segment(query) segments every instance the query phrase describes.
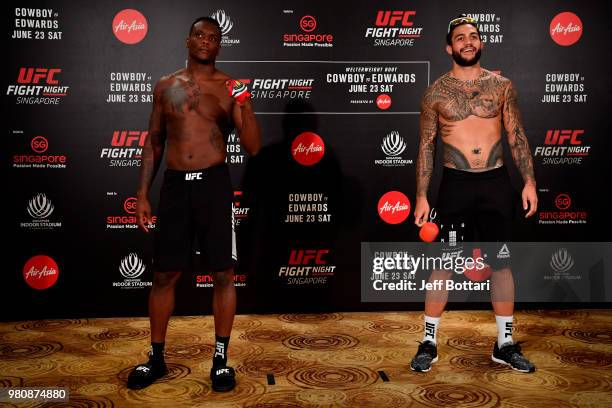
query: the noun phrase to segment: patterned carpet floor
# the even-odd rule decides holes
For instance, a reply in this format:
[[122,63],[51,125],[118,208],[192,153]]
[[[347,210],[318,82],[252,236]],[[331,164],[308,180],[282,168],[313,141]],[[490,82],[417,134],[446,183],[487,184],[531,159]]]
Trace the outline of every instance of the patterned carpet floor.
[[[134,391],[126,389],[125,382],[131,367],[146,360],[149,342],[149,324],[147,318],[130,318],[26,321],[0,323],[0,387],[67,387],[70,391],[70,402],[31,402],[18,405],[0,402],[0,406],[53,407],[398,407],[555,407],[612,407],[612,310],[573,310],[569,311],[529,311],[516,313],[514,339],[526,341],[523,351],[538,367],[534,374],[518,373],[492,362],[490,356],[496,334],[494,317],[491,311],[454,311],[443,314],[439,337],[439,360],[428,373],[414,373],[407,367],[423,332],[422,313],[409,312],[257,315],[240,315],[236,318],[229,349],[229,363],[237,370],[237,388],[224,394],[212,392],[208,378],[213,350],[213,317],[172,317],[166,343],[166,359],[170,372],[166,378],[144,390]],[[268,385],[268,374],[274,374],[275,385]],[[378,371],[383,371],[389,381],[384,381]]]

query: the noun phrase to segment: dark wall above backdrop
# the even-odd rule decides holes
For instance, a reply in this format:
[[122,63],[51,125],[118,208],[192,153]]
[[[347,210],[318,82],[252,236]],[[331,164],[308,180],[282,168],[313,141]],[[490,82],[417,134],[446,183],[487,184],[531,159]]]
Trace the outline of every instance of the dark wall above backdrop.
[[[234,206],[240,263],[236,273],[240,313],[299,311],[421,309],[421,303],[362,303],[360,296],[360,243],[419,241],[413,218],[420,99],[427,86],[452,67],[444,48],[448,20],[463,12],[477,19],[483,39],[482,66],[513,80],[534,159],[540,207],[533,219],[516,218],[516,241],[609,241],[609,218],[604,191],[610,183],[609,138],[610,63],[609,6],[606,1],[517,1],[509,2],[469,1],[460,5],[444,1],[265,1],[182,1],[80,2],[60,1],[11,2],[4,7],[9,55],[5,62],[5,136],[2,141],[4,177],[10,181],[7,267],[2,284],[2,320],[52,317],[145,315],[151,280],[152,238],[135,227],[135,192],[156,79],[186,66],[185,39],[193,19],[210,14],[221,23],[223,38],[217,67],[248,84],[263,133],[263,148],[258,156],[249,158],[233,132],[227,140],[227,157],[235,192]],[[209,314],[213,284],[194,248],[193,273],[184,275],[178,289],[177,314]],[[389,223],[380,202],[383,195],[400,203],[402,222]],[[523,185],[505,145],[505,159],[517,190]],[[441,163],[437,164],[430,201],[435,203]],[[161,173],[152,187],[151,202],[157,207]],[[298,275],[298,267],[310,268],[310,275]]]

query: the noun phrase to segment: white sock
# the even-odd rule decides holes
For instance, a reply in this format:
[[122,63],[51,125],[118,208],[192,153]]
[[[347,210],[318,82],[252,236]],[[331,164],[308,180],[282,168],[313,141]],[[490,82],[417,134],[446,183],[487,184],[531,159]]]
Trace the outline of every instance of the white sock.
[[423,342],[428,341],[432,341],[435,345],[437,342],[437,333],[440,320],[440,317],[431,317],[425,315],[424,318],[425,325],[424,336]]
[[497,342],[499,348],[505,343],[509,342],[513,342],[512,336],[512,332],[513,316],[499,316],[495,316],[497,327],[498,333]]

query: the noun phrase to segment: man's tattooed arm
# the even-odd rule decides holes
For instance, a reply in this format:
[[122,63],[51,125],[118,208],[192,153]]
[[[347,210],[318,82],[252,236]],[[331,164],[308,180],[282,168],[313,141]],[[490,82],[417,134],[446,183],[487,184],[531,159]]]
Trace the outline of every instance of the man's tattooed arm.
[[434,166],[435,139],[438,128],[438,115],[433,106],[433,87],[429,87],[422,99],[419,130],[420,141],[416,165],[417,197],[421,197],[426,198],[428,189]]
[[162,79],[155,85],[154,94],[153,109],[150,117],[148,135],[143,149],[138,192],[138,197],[146,198],[153,179],[159,168],[165,147],[166,131],[166,127],[163,114],[162,87]]
[[517,95],[516,91],[510,82],[506,90],[503,112],[503,118],[504,126],[506,130],[510,149],[515,163],[524,180],[525,184],[531,184],[535,186],[535,180],[532,157],[528,141],[523,128],[521,120],[520,112],[518,108]]

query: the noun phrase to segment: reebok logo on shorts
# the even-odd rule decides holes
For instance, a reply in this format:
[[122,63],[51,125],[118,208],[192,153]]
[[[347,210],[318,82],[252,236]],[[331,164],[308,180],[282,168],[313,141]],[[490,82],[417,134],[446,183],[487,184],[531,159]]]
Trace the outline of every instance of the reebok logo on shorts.
[[188,181],[198,180],[202,180],[203,172],[195,172],[191,173],[186,173],[185,176],[185,180]]
[[497,256],[498,259],[507,258],[511,257],[510,256],[510,252],[507,246],[507,244],[504,244],[498,253]]

